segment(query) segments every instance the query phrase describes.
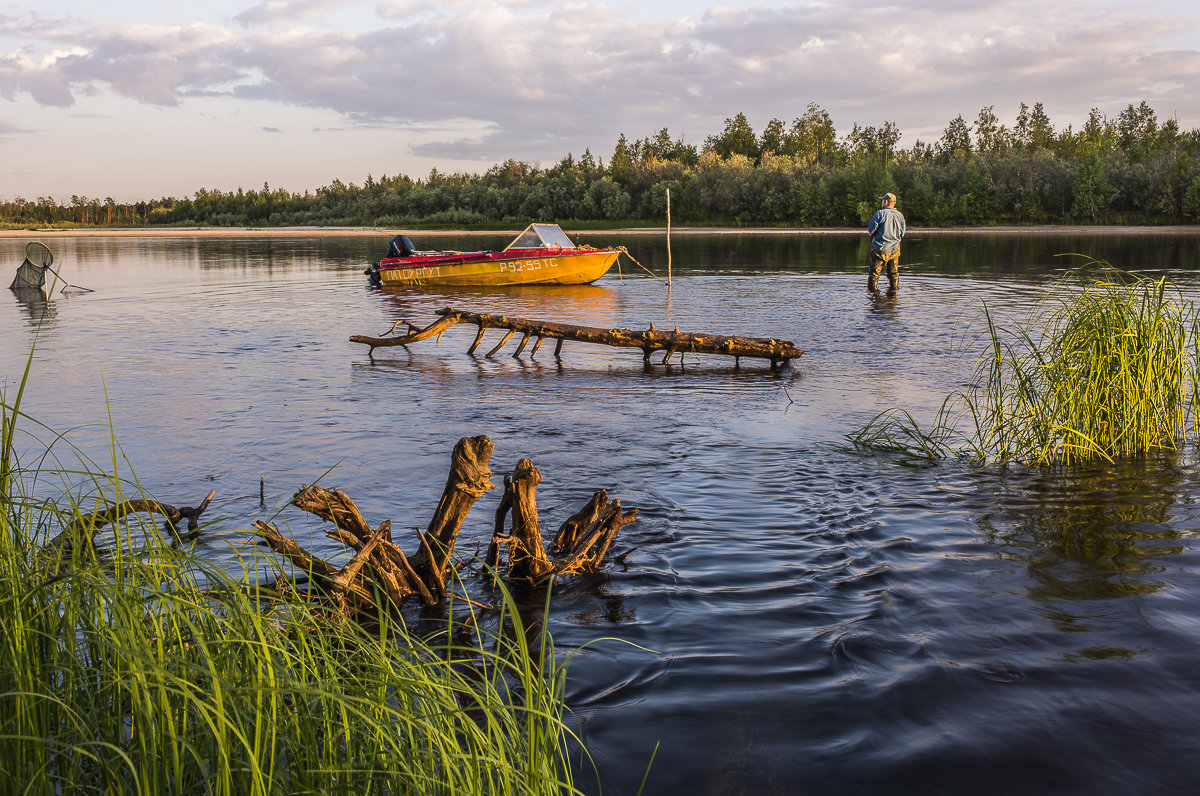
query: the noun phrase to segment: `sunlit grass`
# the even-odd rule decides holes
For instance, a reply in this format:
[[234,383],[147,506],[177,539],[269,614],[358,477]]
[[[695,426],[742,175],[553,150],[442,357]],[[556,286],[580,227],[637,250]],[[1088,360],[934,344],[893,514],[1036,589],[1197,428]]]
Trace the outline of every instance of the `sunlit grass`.
[[[504,592],[500,630],[422,640],[398,623],[386,622],[376,632],[332,624],[297,600],[278,608],[261,604],[238,587],[244,582],[182,550],[152,523],[134,516],[104,532],[103,549],[76,545],[68,561],[46,551],[44,544],[70,522],[91,513],[78,496],[116,503],[127,482],[86,462],[69,474],[23,470],[16,456],[20,389],[15,400],[0,407],[0,722],[0,791],[30,794],[96,793],[163,794],[447,793],[540,794],[575,792],[566,750],[575,745],[564,723],[564,676],[544,632],[530,645],[513,599]],[[32,493],[56,474],[74,485],[53,500]],[[79,474],[91,474],[81,488]]]
[[1198,357],[1197,311],[1165,278],[1154,280],[1119,271],[1097,261],[1056,286],[1024,325],[1001,326],[985,306],[988,348],[978,361],[969,388],[948,397],[929,429],[922,429],[908,413],[889,410],[847,438],[857,446],[897,452],[926,461],[958,454],[983,462],[1018,461],[1033,464],[1058,464],[1143,455],[1157,449],[1175,449],[1195,426]]

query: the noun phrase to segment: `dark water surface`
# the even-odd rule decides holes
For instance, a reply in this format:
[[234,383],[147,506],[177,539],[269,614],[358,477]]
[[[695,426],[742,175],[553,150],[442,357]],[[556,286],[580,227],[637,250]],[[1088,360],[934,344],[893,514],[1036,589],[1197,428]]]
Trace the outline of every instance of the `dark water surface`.
[[[842,449],[842,436],[897,405],[927,419],[971,371],[984,300],[996,315],[1022,317],[1050,283],[1076,261],[1054,255],[1077,251],[1174,279],[1189,296],[1200,295],[1200,235],[955,235],[911,233],[905,243],[902,292],[893,300],[867,297],[860,236],[709,235],[674,240],[672,292],[628,266],[587,287],[374,293],[360,271],[383,251],[387,236],[49,240],[62,275],[96,293],[43,300],[0,293],[0,370],[11,396],[36,335],[25,410],[106,464],[110,412],[120,467],[163,501],[190,505],[214,488],[220,523],[197,543],[203,555],[230,562],[242,529],[333,467],[323,482],[347,490],[372,522],[392,518],[397,538],[428,520],[442,489],[451,448],[464,435],[492,436],[494,482],[528,455],[544,474],[538,497],[544,527],[553,529],[601,486],[642,513],[618,538],[616,552],[637,548],[621,567],[560,586],[549,621],[564,655],[599,637],[617,638],[581,648],[570,663],[568,697],[608,794],[634,793],[657,743],[646,793],[1192,793],[1200,770],[1200,488],[1194,450],[1145,462],[1058,472],[967,468],[954,462],[923,468]],[[382,332],[401,318],[423,325],[443,306],[602,326],[659,327],[793,339],[807,354],[777,375],[759,363],[706,358],[645,368],[638,353],[566,343],[561,363],[545,345],[534,360],[465,355],[475,330],[464,326],[408,349],[381,350],[373,363],[349,335]],[[459,540],[465,551],[487,542],[498,492],[479,501]],[[621,238],[642,263],[666,273],[661,237]],[[507,240],[445,237],[417,245],[483,249]],[[0,240],[6,280],[21,260],[21,240]],[[289,509],[292,530],[305,539],[308,521]],[[265,477],[268,511],[259,507],[259,479]],[[316,549],[333,549],[314,527]]]

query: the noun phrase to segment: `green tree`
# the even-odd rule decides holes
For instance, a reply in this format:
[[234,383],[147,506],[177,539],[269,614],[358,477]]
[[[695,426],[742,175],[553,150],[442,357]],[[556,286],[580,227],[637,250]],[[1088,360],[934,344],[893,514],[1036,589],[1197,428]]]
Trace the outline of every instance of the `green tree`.
[[708,137],[705,142],[705,149],[714,153],[723,158],[728,158],[734,155],[740,155],[753,161],[757,161],[761,153],[759,149],[758,140],[744,113],[739,112],[735,117],[725,119],[724,129],[721,135]]
[[1113,197],[1113,191],[1106,178],[1103,162],[1098,154],[1093,153],[1083,160],[1076,175],[1071,213],[1075,218],[1094,222],[1108,210]]
[[1052,124],[1044,109],[1043,103],[1036,102],[1031,112],[1026,103],[1021,103],[1014,135],[1017,143],[1026,148],[1036,150],[1048,149],[1053,145],[1055,138],[1055,132]]
[[994,106],[988,106],[980,110],[977,120],[974,125],[976,145],[978,151],[985,154],[999,154],[1008,148],[1010,144],[1010,133],[994,113]]
[[622,133],[619,138],[610,161],[609,173],[615,181],[623,183],[628,181],[632,168],[633,157],[630,150],[626,136]]
[[1036,102],[1030,117],[1030,144],[1034,150],[1051,148],[1055,139],[1055,130],[1041,102]]
[[900,137],[899,128],[892,122],[887,122],[881,127],[861,127],[856,123],[848,137],[848,150],[852,157],[876,163],[886,168],[891,160]]
[[679,162],[689,166],[694,165],[698,160],[698,153],[695,146],[686,144],[682,137],[672,140],[668,128],[664,127],[652,136],[642,140],[639,162],[644,163],[655,160]]
[[836,131],[831,118],[827,112],[814,103],[809,103],[804,114],[800,117],[794,120],[785,138],[783,147],[778,153],[800,159],[804,164],[817,164],[828,167],[838,162],[841,152]]
[[972,151],[972,143],[970,131],[970,127],[960,114],[948,124],[937,146],[938,152],[944,159],[959,158],[966,158]]
[[1104,118],[1098,108],[1092,108],[1086,121],[1078,136],[1077,150],[1079,154],[1086,155],[1092,153],[1101,153],[1105,151],[1110,137],[1110,126]]
[[759,151],[764,155],[771,153],[778,155],[784,155],[785,139],[786,134],[783,122],[776,118],[772,118],[765,127],[759,141]]
[[1190,186],[1185,193],[1182,202],[1182,213],[1186,221],[1194,223],[1200,222],[1200,173],[1193,180]]
[[1116,128],[1118,145],[1131,161],[1139,162],[1145,159],[1153,149],[1159,128],[1156,113],[1144,100],[1138,106],[1130,105],[1117,116]]

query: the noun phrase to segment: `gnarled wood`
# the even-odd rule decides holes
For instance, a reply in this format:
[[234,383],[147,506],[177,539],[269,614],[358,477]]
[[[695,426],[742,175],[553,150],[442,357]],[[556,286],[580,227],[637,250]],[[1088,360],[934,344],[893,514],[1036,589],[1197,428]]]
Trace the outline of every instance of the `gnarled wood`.
[[259,540],[256,544],[268,547],[275,553],[288,559],[296,568],[323,583],[331,582],[338,575],[338,568],[314,555],[290,538],[281,533],[275,524],[256,520],[252,525],[259,533]]
[[[547,552],[540,532],[536,506],[535,490],[541,479],[540,473],[528,459],[521,459],[511,477],[505,477],[505,495],[497,512],[496,524],[488,555],[488,565],[499,568],[499,547],[507,547],[508,555],[506,578],[537,585],[565,575],[597,571],[621,527],[636,520],[638,509],[622,511],[619,500],[608,502],[606,490],[598,490],[584,507],[564,522],[551,545],[552,558]],[[504,533],[504,515],[511,508],[511,532]]]
[[180,522],[186,518],[189,533],[198,531],[200,518],[215,495],[215,490],[211,490],[197,507],[176,507],[156,500],[132,499],[95,510],[89,515],[77,517],[45,545],[45,551],[54,552],[65,558],[69,556],[77,545],[91,543],[94,538],[105,526],[116,522],[128,514],[141,513],[156,513],[165,517],[167,529],[176,534]]
[[427,529],[426,540],[428,544],[412,559],[412,567],[426,584],[434,582],[445,585],[447,564],[459,531],[471,507],[478,498],[496,486],[490,482],[491,472],[487,465],[495,446],[487,436],[461,438],[454,448],[450,472],[441,498]]
[[[408,597],[416,596],[428,606],[437,603],[449,593],[449,563],[463,522],[477,498],[494,487],[488,465],[494,446],[486,436],[462,438],[455,447],[443,495],[426,531],[416,530],[418,547],[411,560],[392,541],[390,520],[373,529],[346,493],[316,485],[303,487],[291,500],[294,505],[336,526],[325,534],[356,551],[350,561],[340,568],[318,558],[267,522],[255,522],[261,541],[307,575],[312,588],[302,592],[286,574],[256,587],[253,593],[259,597],[274,590],[304,596],[314,605],[339,615],[333,618],[363,620],[396,610]],[[608,502],[606,491],[600,489],[584,507],[565,521],[554,538],[554,556],[549,555],[541,535],[535,492],[542,475],[527,457],[504,479],[505,490],[496,513],[494,531],[487,555],[488,566],[500,570],[500,547],[508,548],[504,575],[510,580],[534,584],[544,583],[556,577],[598,569],[621,526],[636,520],[637,510],[622,511],[619,501]],[[511,532],[505,533],[505,522],[511,517]]]
[[506,488],[511,490],[511,527],[509,546],[508,577],[537,583],[544,579],[553,569],[553,565],[547,555],[541,535],[535,495],[536,488],[541,481],[541,474],[529,458],[523,458],[517,464],[510,479],[506,480]]
[[664,364],[672,356],[687,353],[700,353],[747,357],[767,359],[773,368],[804,354],[790,340],[682,332],[676,328],[672,331],[659,330],[652,324],[644,331],[584,326],[456,310],[448,307],[438,311],[440,318],[425,328],[397,337],[352,336],[349,341],[369,345],[371,354],[376,348],[410,344],[438,335],[454,324],[465,323],[478,325],[479,331],[469,350],[473,352],[479,344],[484,330],[490,328],[507,330],[502,340],[486,356],[491,357],[518,331],[524,336],[514,356],[519,356],[530,338],[537,337],[533,352],[537,350],[541,340],[548,337],[557,339],[555,357],[559,356],[563,340],[570,340],[617,347],[640,349],[647,362],[654,351],[665,351]]
[[598,490],[584,507],[565,521],[560,527],[551,545],[551,552],[558,554],[573,547],[587,528],[598,519],[608,498],[605,490]]

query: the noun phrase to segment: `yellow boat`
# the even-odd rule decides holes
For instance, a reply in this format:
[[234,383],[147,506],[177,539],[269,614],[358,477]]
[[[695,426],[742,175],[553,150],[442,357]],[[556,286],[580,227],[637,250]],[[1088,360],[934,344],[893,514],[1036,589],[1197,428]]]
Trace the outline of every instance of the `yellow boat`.
[[557,224],[531,224],[502,251],[459,252],[455,251],[417,251],[407,236],[398,234],[389,244],[388,256],[365,271],[373,284],[380,286],[417,287],[427,285],[494,286],[540,284],[578,285],[593,282],[606,273],[617,260],[621,250],[577,247]]

